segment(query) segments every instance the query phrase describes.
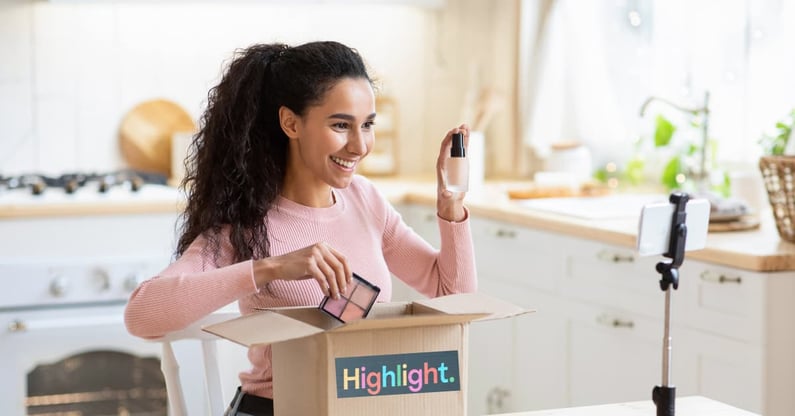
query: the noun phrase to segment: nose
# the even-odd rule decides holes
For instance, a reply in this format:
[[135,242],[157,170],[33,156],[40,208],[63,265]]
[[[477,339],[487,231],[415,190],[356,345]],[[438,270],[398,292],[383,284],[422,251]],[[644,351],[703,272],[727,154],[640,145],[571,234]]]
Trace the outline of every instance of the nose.
[[367,151],[367,142],[368,138],[371,133],[362,131],[357,129],[350,132],[347,143],[345,147],[346,151],[352,154],[359,156],[364,155]]

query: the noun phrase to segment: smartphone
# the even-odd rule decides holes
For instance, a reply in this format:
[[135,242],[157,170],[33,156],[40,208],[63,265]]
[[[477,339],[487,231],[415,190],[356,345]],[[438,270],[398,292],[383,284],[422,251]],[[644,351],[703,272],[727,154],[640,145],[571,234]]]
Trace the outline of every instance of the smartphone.
[[[639,223],[637,242],[637,249],[640,256],[660,255],[668,252],[672,218],[676,206],[669,202],[659,202],[645,205],[642,208]],[[710,204],[708,200],[703,198],[695,198],[688,201],[685,207],[686,216],[685,223],[687,230],[685,245],[685,251],[699,250],[705,247],[710,215]]]

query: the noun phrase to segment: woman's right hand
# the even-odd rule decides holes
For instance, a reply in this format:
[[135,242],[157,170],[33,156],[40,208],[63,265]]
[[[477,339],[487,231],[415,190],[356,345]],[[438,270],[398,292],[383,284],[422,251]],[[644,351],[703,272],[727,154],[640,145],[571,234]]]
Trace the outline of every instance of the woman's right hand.
[[263,287],[268,283],[274,280],[294,280],[315,279],[319,285],[324,294],[338,299],[340,293],[345,293],[348,285],[352,279],[352,274],[345,256],[325,242],[319,242],[306,247],[280,256],[276,256],[255,260],[254,265],[254,271],[257,287]]

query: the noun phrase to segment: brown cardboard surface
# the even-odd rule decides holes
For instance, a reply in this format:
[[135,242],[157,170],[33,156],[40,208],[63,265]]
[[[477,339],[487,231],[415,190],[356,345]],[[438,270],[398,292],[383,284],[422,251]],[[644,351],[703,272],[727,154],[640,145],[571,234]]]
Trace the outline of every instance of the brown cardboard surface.
[[274,344],[273,355],[280,358],[273,361],[275,411],[278,416],[331,415],[466,415],[466,383],[461,383],[461,390],[438,393],[345,398],[339,400],[336,396],[336,383],[334,379],[335,357],[372,355],[375,350],[379,354],[401,354],[417,352],[448,350],[458,350],[461,377],[466,381],[468,325],[464,323],[443,326],[425,327],[414,327],[340,333],[336,331]]
[[[468,325],[475,320],[504,318],[532,312],[500,300],[479,294],[460,294],[408,303],[402,302],[376,304],[367,318],[342,325],[316,307],[274,308],[208,326],[204,330],[246,346],[272,344],[275,409],[278,416],[302,415],[465,415],[467,407],[466,398],[468,375]],[[422,381],[416,378],[419,374],[425,374]]]
[[467,323],[490,315],[488,314],[463,314],[449,315],[437,312],[436,314],[430,315],[407,315],[391,318],[367,319],[363,319],[335,328],[330,332],[344,332],[368,330],[401,328],[421,326],[447,325],[451,324]]
[[267,309],[228,321],[210,325],[202,329],[206,331],[248,347],[255,345],[265,345],[313,335],[324,331],[345,332],[386,328],[399,328],[417,326],[446,325],[473,321],[504,318],[532,312],[509,303],[483,294],[458,294],[406,303],[402,302],[376,304],[373,308],[372,314],[365,319],[342,325],[315,307],[296,307]]
[[525,309],[497,298],[478,293],[464,293],[428,299],[419,300],[414,302],[415,307],[418,305],[448,314],[470,314],[485,313],[486,317],[473,320],[485,320],[500,319],[532,312],[534,311]]
[[276,342],[305,337],[326,331],[325,329],[306,323],[283,314],[271,311],[262,311],[240,317],[230,320],[206,326],[201,329],[205,331],[247,347],[260,344],[269,344]]

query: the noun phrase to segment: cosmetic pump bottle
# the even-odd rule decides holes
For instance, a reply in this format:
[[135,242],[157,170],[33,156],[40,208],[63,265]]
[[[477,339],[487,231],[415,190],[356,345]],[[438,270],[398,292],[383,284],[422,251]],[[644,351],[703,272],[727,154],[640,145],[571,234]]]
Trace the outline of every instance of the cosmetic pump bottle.
[[464,145],[464,138],[463,133],[454,133],[452,139],[452,144],[450,157],[447,161],[446,166],[446,189],[452,192],[467,192],[469,180],[469,161],[466,155],[466,151]]

